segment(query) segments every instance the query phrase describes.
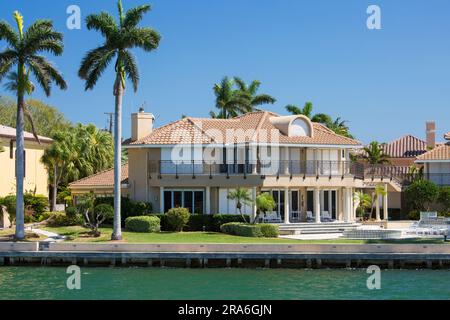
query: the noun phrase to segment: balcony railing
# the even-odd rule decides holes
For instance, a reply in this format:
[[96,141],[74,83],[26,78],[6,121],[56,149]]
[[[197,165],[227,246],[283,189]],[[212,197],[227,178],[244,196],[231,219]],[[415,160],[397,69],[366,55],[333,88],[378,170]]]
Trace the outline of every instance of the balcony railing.
[[156,175],[160,177],[164,175],[184,176],[188,175],[194,177],[201,175],[208,175],[211,177],[215,175],[223,175],[230,176],[238,175],[245,176],[249,175],[272,176],[318,176],[326,176],[330,177],[337,176],[353,176],[356,178],[363,178],[364,168],[361,164],[349,161],[256,161],[224,163],[222,164],[209,161],[172,161],[168,160],[154,161],[148,163],[149,173],[150,177]]

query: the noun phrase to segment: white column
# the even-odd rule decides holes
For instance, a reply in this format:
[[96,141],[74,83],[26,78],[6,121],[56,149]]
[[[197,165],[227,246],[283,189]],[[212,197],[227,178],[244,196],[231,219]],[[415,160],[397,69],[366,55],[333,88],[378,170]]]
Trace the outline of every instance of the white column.
[[320,203],[320,191],[318,187],[315,187],[313,193],[314,197],[314,207],[315,221],[316,223],[320,223],[321,222],[320,217],[321,206]]
[[319,192],[320,196],[320,202],[321,214],[325,206],[324,205],[324,190],[320,190]]
[[165,213],[164,210],[164,187],[160,187],[160,194],[159,198],[160,204],[160,213]]
[[256,217],[257,212],[256,199],[257,195],[257,191],[256,187],[253,187],[252,190],[252,197],[253,201],[252,208],[252,214],[251,221],[255,221],[254,220]]
[[388,188],[386,183],[384,188],[385,194],[383,197],[383,216],[384,220],[388,221]]
[[350,195],[351,197],[350,189],[347,187],[346,186],[343,190],[344,197],[343,202],[344,200],[344,220],[345,222],[349,222],[350,221],[350,217],[351,205],[349,199]]
[[375,196],[376,200],[376,220],[378,221],[382,220],[380,218],[380,200],[378,195]]
[[285,175],[289,175],[290,174],[289,169],[289,149],[290,148],[286,147],[284,149],[284,161],[283,165],[285,166],[284,169],[284,173]]
[[328,208],[329,216],[332,217],[332,190],[328,190]]
[[210,188],[208,185],[205,189],[205,214],[211,214],[210,193]]
[[290,189],[286,188],[284,190],[284,223],[290,224],[289,216],[290,212],[289,199],[289,190]]

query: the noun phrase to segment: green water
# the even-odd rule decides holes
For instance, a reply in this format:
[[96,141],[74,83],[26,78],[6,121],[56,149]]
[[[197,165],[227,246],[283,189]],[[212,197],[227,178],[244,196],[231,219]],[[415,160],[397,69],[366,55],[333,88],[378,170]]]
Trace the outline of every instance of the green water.
[[239,299],[243,300],[248,299],[450,299],[450,270],[381,270],[381,290],[368,290],[366,284],[368,274],[363,270],[328,269],[316,270],[272,269],[209,269],[133,268],[81,268],[81,290],[68,290],[66,286],[67,275],[65,268],[47,267],[0,267],[0,299]]

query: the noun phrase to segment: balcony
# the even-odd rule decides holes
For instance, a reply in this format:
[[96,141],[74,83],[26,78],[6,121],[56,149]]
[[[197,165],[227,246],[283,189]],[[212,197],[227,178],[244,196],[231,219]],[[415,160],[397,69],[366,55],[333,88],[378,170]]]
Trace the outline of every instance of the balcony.
[[364,169],[362,165],[351,161],[258,161],[254,162],[250,161],[244,163],[238,162],[219,164],[212,161],[177,161],[163,160],[159,161],[151,160],[148,164],[149,177],[157,176],[160,178],[165,175],[171,175],[177,178],[180,176],[190,176],[194,178],[197,176],[208,176],[211,178],[218,175],[233,176],[260,176],[263,178],[266,176],[299,176],[330,177],[343,177],[350,176],[363,179]]

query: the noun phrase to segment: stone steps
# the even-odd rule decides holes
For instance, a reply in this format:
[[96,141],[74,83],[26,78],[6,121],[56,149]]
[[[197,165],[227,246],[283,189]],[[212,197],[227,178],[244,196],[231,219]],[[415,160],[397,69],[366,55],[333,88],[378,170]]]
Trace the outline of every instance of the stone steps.
[[352,230],[357,228],[360,224],[352,223],[296,223],[298,224],[293,223],[293,224],[279,224],[280,235],[288,235],[311,234],[323,234],[338,233],[342,233],[347,230]]

